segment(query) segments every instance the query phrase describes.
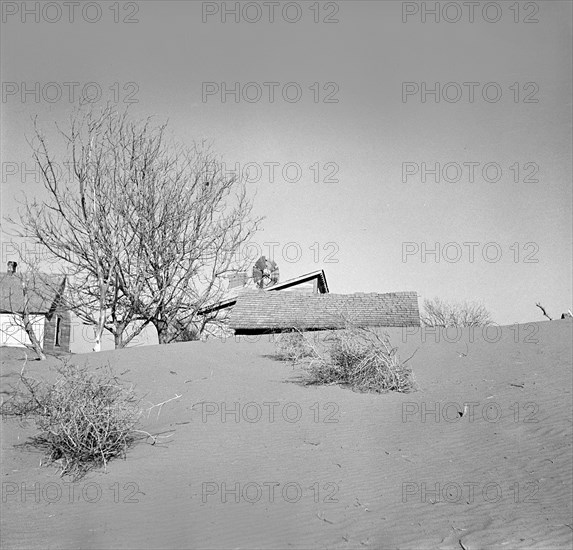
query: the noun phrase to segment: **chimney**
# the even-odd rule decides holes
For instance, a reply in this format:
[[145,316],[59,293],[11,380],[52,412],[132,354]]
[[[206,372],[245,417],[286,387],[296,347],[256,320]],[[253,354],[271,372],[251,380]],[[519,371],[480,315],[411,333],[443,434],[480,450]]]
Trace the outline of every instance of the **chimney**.
[[16,273],[17,263],[18,262],[9,261],[7,264],[7,272],[9,275],[13,275]]
[[246,285],[248,277],[247,273],[243,272],[238,272],[240,273],[235,273],[229,276],[229,290],[238,287],[243,287]]

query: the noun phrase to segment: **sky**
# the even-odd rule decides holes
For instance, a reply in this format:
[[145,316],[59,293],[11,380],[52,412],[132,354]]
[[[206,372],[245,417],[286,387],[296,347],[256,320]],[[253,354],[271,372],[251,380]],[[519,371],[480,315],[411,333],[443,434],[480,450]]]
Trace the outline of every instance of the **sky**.
[[[2,2],[1,45],[2,216],[15,215],[18,195],[43,197],[26,139],[32,135],[31,117],[37,116],[51,139],[54,121],[65,125],[75,101],[83,92],[100,104],[110,101],[138,118],[154,116],[158,123],[168,120],[172,137],[184,143],[207,140],[229,169],[243,172],[255,201],[255,214],[265,217],[262,230],[246,254],[272,256],[279,266],[282,280],[324,268],[331,293],[417,291],[421,301],[437,297],[450,301],[477,301],[485,305],[499,324],[543,320],[537,301],[555,318],[572,307],[572,3],[567,1],[478,2],[472,15],[467,2],[407,2],[379,1],[217,2],[155,0],[132,2],[90,2],[73,10],[67,2]],[[3,234],[2,263],[13,258],[13,247]]]

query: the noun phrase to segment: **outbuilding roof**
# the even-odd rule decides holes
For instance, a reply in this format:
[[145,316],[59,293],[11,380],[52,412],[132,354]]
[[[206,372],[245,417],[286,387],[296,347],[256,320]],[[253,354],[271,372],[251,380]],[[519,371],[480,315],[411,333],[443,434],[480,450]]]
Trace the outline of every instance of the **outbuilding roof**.
[[239,296],[229,318],[229,327],[239,333],[289,330],[295,328],[302,330],[342,329],[349,322],[357,326],[390,327],[419,326],[420,322],[417,293],[412,292],[340,294],[311,294],[291,292],[287,293],[276,293],[249,291]]
[[[329,290],[324,270],[321,269],[276,284],[270,287],[263,289],[265,293],[268,292],[288,289],[308,282],[313,280],[317,280],[317,289],[319,293],[328,293]],[[239,297],[246,293],[253,292],[261,293],[261,289],[254,290],[250,290],[246,288],[239,288],[232,291],[232,295],[221,301],[201,309],[198,313],[202,315],[230,307],[235,305]]]

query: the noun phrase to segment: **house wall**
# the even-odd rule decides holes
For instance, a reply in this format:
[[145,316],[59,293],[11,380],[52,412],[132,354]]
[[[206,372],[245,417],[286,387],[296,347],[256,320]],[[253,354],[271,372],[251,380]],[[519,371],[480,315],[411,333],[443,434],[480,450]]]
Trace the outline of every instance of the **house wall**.
[[[15,315],[8,313],[2,313],[0,316],[0,345],[14,347],[25,347],[32,344],[31,343],[24,329],[19,326],[20,322]],[[44,328],[46,319],[44,315],[32,315],[31,318],[35,335],[42,346],[44,342]]]
[[[53,351],[61,351],[68,352],[70,351],[71,329],[71,313],[58,307],[55,312],[46,320],[44,331],[44,351],[48,352]],[[58,325],[58,319],[60,333],[58,345],[56,345],[56,332]]]
[[[76,316],[72,312],[71,319],[70,352],[78,354],[92,352],[95,342],[95,335],[94,326],[85,324]],[[129,343],[127,347],[134,347],[148,345],[158,345],[157,332],[153,326],[149,325],[136,337]],[[108,331],[104,331],[101,346],[101,350],[114,350],[115,346],[113,337]]]

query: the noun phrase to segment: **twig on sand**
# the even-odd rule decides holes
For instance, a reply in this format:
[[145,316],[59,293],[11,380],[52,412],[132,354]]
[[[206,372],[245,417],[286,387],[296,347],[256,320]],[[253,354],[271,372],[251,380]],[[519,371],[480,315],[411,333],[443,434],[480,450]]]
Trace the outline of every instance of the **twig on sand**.
[[459,539],[459,543],[462,549],[464,550],[468,550],[466,546],[464,546],[464,545],[461,541],[461,539]]
[[[160,436],[160,434],[156,435],[153,435],[146,431],[142,430],[132,430],[135,432],[146,434],[147,436],[153,440],[151,444],[151,445],[155,445],[157,441]],[[173,434],[174,433],[170,433],[169,435],[163,437],[167,438],[172,436]]]
[[180,398],[182,396],[176,394],[176,396],[163,402],[154,405],[147,409],[148,413],[148,419],[152,409],[159,407],[158,416],[160,415],[163,405],[169,402]]
[[157,443],[157,438],[149,433],[149,432],[142,430],[133,430],[136,432],[145,434],[150,438],[153,440],[151,444],[151,445],[155,445],[156,441]]
[[329,520],[324,517],[322,517],[320,513],[316,513],[317,518],[325,522],[330,524],[334,524],[335,523]]
[[413,358],[419,349],[419,347],[418,347],[411,356],[407,358],[407,359],[403,361],[403,364],[406,364],[409,360]]

